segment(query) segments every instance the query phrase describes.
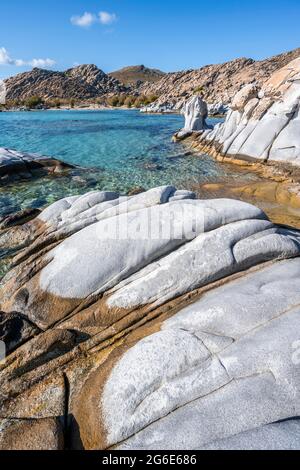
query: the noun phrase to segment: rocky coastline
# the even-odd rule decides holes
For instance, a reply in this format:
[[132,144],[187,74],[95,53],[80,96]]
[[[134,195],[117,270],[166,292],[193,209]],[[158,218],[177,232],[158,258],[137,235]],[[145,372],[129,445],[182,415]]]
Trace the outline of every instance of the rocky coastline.
[[[184,450],[207,449],[300,449],[300,348],[299,344],[300,312],[300,230],[272,222],[260,207],[234,198],[247,191],[250,198],[261,191],[266,200],[278,199],[297,211],[300,207],[300,191],[296,176],[299,170],[300,58],[282,68],[260,87],[250,83],[236,95],[224,123],[212,128],[205,123],[210,109],[200,95],[192,96],[184,104],[185,127],[175,135],[176,139],[225,162],[238,164],[278,179],[268,182],[274,186],[232,187],[232,198],[222,197],[223,187],[212,189],[221,193],[215,198],[204,197],[204,186],[196,193],[164,185],[147,191],[137,188],[127,195],[111,191],[94,191],[61,199],[42,210],[12,215],[0,224],[0,258],[9,260],[9,270],[0,281],[0,344],[5,345],[5,356],[0,362],[0,450],[124,450],[139,449]],[[57,160],[0,149],[0,168],[3,181],[68,170]]]
[[[218,124],[212,129],[207,128],[205,121],[207,114],[200,111],[199,101],[203,104],[201,109],[205,109],[205,103],[202,98],[195,96],[190,99],[183,110],[186,118],[186,127],[174,135],[174,140],[185,141],[188,146],[201,153],[206,153],[221,162],[233,164],[254,171],[263,177],[275,181],[277,186],[262,185],[253,187],[252,192],[265,198],[271,202],[282,202],[298,210],[300,206],[300,146],[299,121],[300,99],[300,59],[298,58],[273,74],[260,88],[255,84],[249,84],[244,87],[236,94],[224,123]],[[232,192],[243,192],[243,188],[235,187]],[[244,188],[251,195],[251,188]]]

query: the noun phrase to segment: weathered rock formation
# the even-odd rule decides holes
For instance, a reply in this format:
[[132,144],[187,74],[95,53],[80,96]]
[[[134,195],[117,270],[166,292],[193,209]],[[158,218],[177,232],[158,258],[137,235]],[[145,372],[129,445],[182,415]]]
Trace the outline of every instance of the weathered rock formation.
[[63,72],[52,71],[36,68],[29,72],[22,73],[5,80],[5,84],[7,89],[7,101],[14,100],[21,101],[34,96],[38,96],[45,100],[57,98],[86,100],[112,94],[120,94],[128,91],[129,89],[113,77],[109,76],[99,69],[94,65],[82,65]]
[[[300,165],[300,59],[299,57],[272,75],[261,88],[254,84],[248,84],[238,92],[232,103],[231,110],[227,116],[225,123],[216,125],[213,131],[206,131],[195,139],[199,147],[215,155],[219,155],[235,159],[258,160],[264,162],[281,162],[296,165]],[[195,108],[194,113],[198,113]]]
[[292,60],[300,56],[300,48],[295,50],[285,53],[260,61],[244,58],[238,59],[221,64],[212,65],[208,65],[197,70],[189,70],[166,74],[160,81],[150,84],[146,84],[141,87],[140,92],[146,95],[156,95],[160,98],[154,103],[149,112],[161,112],[161,110],[175,111],[180,110],[186,101],[194,94],[195,90],[201,88],[203,91],[205,99],[209,105],[214,105],[221,102],[224,106],[231,105],[233,99],[237,92],[245,85],[249,83],[256,83],[260,88],[266,80],[276,71],[288,64]]
[[185,118],[185,125],[183,129],[175,135],[175,140],[177,139],[179,140],[188,136],[195,132],[203,131],[208,129],[212,129],[212,127],[207,125],[206,120],[208,116],[208,108],[206,103],[200,96],[196,95],[191,98],[184,106],[183,111]]
[[251,448],[262,446],[259,437],[271,432],[272,442],[267,439],[264,448],[299,448],[299,422],[295,419],[300,412],[299,332],[300,232],[273,225],[261,210],[249,204],[228,199],[196,200],[192,193],[167,186],[129,197],[120,196],[116,193],[95,191],[82,196],[66,198],[50,206],[31,222],[0,232],[0,245],[13,244],[19,251],[9,272],[1,282],[0,305],[2,323],[7,318],[4,338],[11,338],[17,329],[19,344],[11,344],[12,351],[0,365],[0,447],[97,449],[118,448],[171,449],[220,448],[245,444]]
[[207,105],[200,96],[195,96],[188,100],[184,107],[185,125],[184,129],[187,131],[195,131],[204,130],[207,128],[206,121],[208,114],[208,110]]
[[20,179],[28,179],[39,176],[43,176],[47,174],[56,174],[64,172],[73,167],[72,165],[65,163],[54,158],[39,155],[30,153],[24,153],[0,147],[0,184],[3,184]]

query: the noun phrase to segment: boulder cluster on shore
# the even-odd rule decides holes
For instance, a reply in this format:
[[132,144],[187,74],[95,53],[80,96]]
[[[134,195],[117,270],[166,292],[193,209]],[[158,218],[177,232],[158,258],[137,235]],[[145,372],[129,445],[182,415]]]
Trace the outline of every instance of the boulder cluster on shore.
[[184,449],[221,448],[299,448],[300,412],[299,328],[300,232],[272,224],[261,210],[251,204],[227,199],[200,200],[192,193],[165,186],[132,196],[121,196],[117,193],[94,191],[83,196],[68,197],[53,204],[31,221],[0,231],[0,248],[13,245],[16,252],[11,269],[2,281],[0,289],[0,331],[7,348],[7,357],[0,364],[0,449]]
[[202,114],[199,110],[199,97],[192,97],[185,109],[186,119],[186,125],[183,132],[174,137],[185,137],[195,131],[200,133],[194,137],[199,147],[211,154],[225,156],[233,159],[257,160],[265,162],[279,162],[300,166],[300,58],[297,58],[281,69],[277,71],[259,88],[255,83],[246,85],[236,95],[232,103],[231,108],[224,123],[218,124],[212,129],[206,129],[205,120],[201,122]]

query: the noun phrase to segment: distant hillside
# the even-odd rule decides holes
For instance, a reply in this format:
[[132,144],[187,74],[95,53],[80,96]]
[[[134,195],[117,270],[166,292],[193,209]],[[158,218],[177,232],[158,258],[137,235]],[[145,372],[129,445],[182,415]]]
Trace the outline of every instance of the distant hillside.
[[107,95],[113,95],[132,91],[114,78],[106,74],[95,65],[82,65],[63,72],[52,71],[35,68],[32,71],[19,74],[8,79],[5,82],[7,89],[7,100],[17,100],[21,101],[34,96],[38,96],[45,100],[54,99],[56,98],[86,100]]
[[240,58],[222,64],[208,65],[196,70],[188,70],[172,73],[164,73],[158,70],[141,66],[127,67],[121,70],[107,74],[94,65],[82,65],[63,72],[52,71],[36,68],[31,71],[22,73],[5,80],[8,101],[23,101],[33,96],[37,96],[45,100],[60,99],[90,100],[100,98],[104,101],[108,98],[118,95],[131,95],[158,96],[157,104],[167,103],[178,108],[198,89],[202,89],[205,99],[210,103],[219,103],[230,104],[233,97],[244,84],[255,82],[260,86],[272,74],[278,69],[284,66],[294,59],[300,56],[300,48],[260,61],[247,58]]
[[109,73],[109,76],[113,77],[123,83],[127,85],[131,84],[135,84],[138,82],[145,82],[154,83],[160,80],[165,74],[165,73],[157,69],[148,68],[143,65],[136,66],[132,66],[126,67],[114,72]]
[[215,103],[222,102],[225,104],[230,104],[233,97],[242,86],[248,83],[256,82],[260,85],[273,74],[276,70],[281,68],[294,59],[300,56],[300,48],[260,61],[247,58],[241,58],[220,64],[208,65],[196,70],[187,70],[179,72],[165,74],[165,76],[155,83],[151,84],[147,83],[140,87],[140,93],[147,95],[159,95],[158,104],[167,103],[182,103],[192,95],[197,88],[202,90],[204,94],[204,98],[210,103]]

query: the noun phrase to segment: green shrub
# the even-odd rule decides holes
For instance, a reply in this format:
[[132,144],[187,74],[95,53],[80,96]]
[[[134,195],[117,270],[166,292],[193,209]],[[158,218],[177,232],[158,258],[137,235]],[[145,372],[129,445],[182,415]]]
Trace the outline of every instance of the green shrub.
[[43,99],[37,96],[33,96],[25,100],[25,106],[26,106],[31,109],[36,108],[38,105],[43,104]]
[[201,96],[205,95],[204,94],[204,87],[200,86],[196,87],[194,90],[194,94],[199,94]]
[[119,104],[119,97],[115,95],[116,96],[109,97],[107,100],[108,105],[115,107],[117,107]]
[[126,96],[127,95],[120,95],[119,97],[119,101],[118,106],[123,106],[125,104]]
[[127,96],[124,102],[124,105],[128,107],[129,108],[130,108],[134,105],[135,101],[136,98],[134,96],[130,95],[128,96]]

